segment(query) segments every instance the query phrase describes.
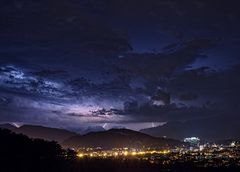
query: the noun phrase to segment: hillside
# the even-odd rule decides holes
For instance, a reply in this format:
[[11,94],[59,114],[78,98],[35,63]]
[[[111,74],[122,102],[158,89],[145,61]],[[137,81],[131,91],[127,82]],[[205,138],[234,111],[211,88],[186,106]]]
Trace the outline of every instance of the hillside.
[[5,128],[10,130],[16,133],[20,133],[32,138],[39,138],[50,141],[56,141],[59,143],[70,137],[71,137],[76,134],[76,133],[68,131],[68,130],[53,128],[46,127],[40,126],[28,125],[24,125],[18,128],[10,124],[2,124],[1,126],[0,124],[0,128]]
[[158,138],[150,136],[149,135],[134,131],[126,129],[111,129],[107,131],[89,133],[81,136],[77,135],[65,140],[62,144],[65,147],[81,148],[82,147],[101,147],[106,149],[110,148],[127,147],[137,148],[148,147],[165,147],[169,146],[180,145],[181,143],[182,142],[176,140],[170,139]]

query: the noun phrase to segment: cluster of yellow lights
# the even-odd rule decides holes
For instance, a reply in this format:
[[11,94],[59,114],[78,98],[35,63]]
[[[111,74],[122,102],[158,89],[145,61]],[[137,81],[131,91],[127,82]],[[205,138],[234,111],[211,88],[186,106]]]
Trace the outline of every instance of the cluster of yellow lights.
[[136,154],[137,156],[137,152],[132,152],[131,155],[135,156]]
[[80,158],[84,157],[84,154],[80,153],[79,153],[76,155]]
[[138,151],[140,152],[134,151],[130,151],[130,152],[125,150],[124,152],[116,152],[118,151],[111,153],[103,152],[99,153],[95,152],[91,153],[79,153],[76,155],[80,158],[84,157],[85,156],[96,157],[100,157],[115,156],[115,157],[120,156],[130,156],[128,155],[133,156],[141,155],[150,154],[166,154],[170,153],[170,150],[154,151],[156,150],[152,151]]

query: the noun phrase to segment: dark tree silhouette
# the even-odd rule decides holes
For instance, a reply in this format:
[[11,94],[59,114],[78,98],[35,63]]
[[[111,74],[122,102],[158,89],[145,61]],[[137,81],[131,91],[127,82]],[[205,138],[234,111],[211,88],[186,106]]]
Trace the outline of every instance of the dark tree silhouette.
[[55,142],[48,142],[41,139],[31,139],[24,135],[18,134],[13,133],[6,129],[2,130],[0,128],[0,160],[1,164],[0,167],[0,171],[16,171],[44,171],[64,169],[64,165],[65,157],[65,151]]

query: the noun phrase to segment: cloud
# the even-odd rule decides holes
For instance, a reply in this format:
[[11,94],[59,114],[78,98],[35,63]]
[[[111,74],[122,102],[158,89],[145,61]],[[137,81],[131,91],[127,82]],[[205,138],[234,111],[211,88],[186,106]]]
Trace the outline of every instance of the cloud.
[[0,107],[5,107],[9,106],[12,102],[12,99],[9,97],[1,97],[0,100]]
[[[44,0],[40,2],[30,1],[24,1],[20,3],[23,8],[19,9],[15,6],[17,2],[13,1],[7,4],[1,5],[1,11],[4,11],[3,17],[12,21],[10,26],[6,20],[1,20],[1,24],[4,28],[4,29],[1,35],[8,34],[8,38],[14,38],[18,44],[20,44],[24,47],[29,47],[29,49],[36,47],[44,47],[58,50],[62,55],[66,54],[83,53],[99,53],[112,52],[112,53],[132,50],[131,47],[126,38],[122,35],[112,30],[103,20],[99,21],[97,17],[90,16],[84,12],[84,4],[81,2],[77,3],[72,1],[71,2],[63,0],[58,2],[54,2],[50,3]],[[3,39],[8,44],[12,44],[13,39]],[[39,53],[44,53],[43,51],[39,50]],[[13,12],[16,11],[17,15]]]
[[40,70],[42,71],[33,72],[32,74],[36,76],[50,78],[54,78],[52,79],[57,78],[58,78],[58,79],[63,77],[64,78],[68,76],[67,72],[63,70]]
[[79,78],[68,81],[68,83],[74,90],[79,91],[83,90],[86,91],[92,88],[93,86],[94,88],[94,84],[92,83],[91,82],[91,81],[83,77]]
[[[167,89],[159,87],[157,83],[148,82],[148,80],[144,80],[150,85],[138,90],[121,84],[120,80],[113,80],[103,83],[94,83],[90,80],[85,78],[80,78],[66,81],[65,79],[58,80],[57,82],[43,77],[39,78],[30,72],[13,66],[9,67],[1,67],[0,77],[1,75],[1,89],[9,89],[2,97],[15,96],[15,99],[10,101],[8,106],[0,110],[5,114],[1,119],[5,121],[8,117],[6,115],[12,113],[9,117],[13,121],[28,121],[27,116],[29,115],[33,118],[29,121],[36,122],[37,119],[41,121],[54,121],[54,116],[56,121],[64,122],[68,122],[76,120],[80,123],[84,121],[88,123],[117,122],[155,122],[172,121],[176,120],[181,121],[212,117],[221,114],[227,114],[227,109],[235,107],[234,115],[238,111],[237,104],[237,97],[239,81],[237,78],[238,74],[238,67],[236,66],[229,70],[218,72],[206,67],[196,69],[184,70],[175,75],[169,80],[163,80]],[[54,96],[53,92],[48,92],[47,89],[62,91],[67,96]],[[197,106],[187,104],[179,105],[187,100],[191,100],[191,102],[197,102]],[[22,85],[28,88],[28,92],[23,89],[17,89],[16,82],[18,86]],[[21,117],[17,117],[17,110],[25,115]],[[33,115],[36,113],[41,115],[45,113],[42,118]],[[209,95],[205,95],[207,90],[201,90],[207,86]],[[175,97],[179,98],[181,95],[180,102],[176,102]],[[2,99],[1,104],[6,103],[5,99]],[[217,84],[211,85],[214,81]],[[201,96],[196,97],[195,93]],[[227,85],[222,81],[227,81]],[[27,107],[26,110],[21,109]],[[224,89],[228,92],[223,92]]]
[[139,107],[133,106],[135,107],[130,109],[126,107],[122,110],[116,110],[115,109],[114,114],[118,115],[123,115],[127,117],[128,117],[131,122],[149,122],[153,121],[157,122],[176,121],[186,121],[194,119],[199,119],[206,118],[219,115],[219,110],[213,108],[209,106],[196,107],[176,106],[175,104],[165,105],[156,106],[156,105],[150,103],[146,103],[144,104],[137,106]]
[[[27,96],[26,100],[22,101],[22,94],[23,90],[19,92],[20,99],[16,102],[8,109],[15,108],[21,108],[15,105],[21,105],[21,107],[28,107],[27,114],[36,112],[43,111],[42,106],[45,110],[48,109],[45,114],[54,114],[61,118],[63,117],[69,120],[77,117],[81,122],[81,120],[90,122],[91,120],[96,122],[111,121],[117,121],[116,119],[123,121],[127,120],[134,122],[154,121],[158,122],[176,120],[181,120],[181,121],[217,115],[219,111],[216,108],[216,103],[211,102],[206,99],[200,107],[195,107],[179,106],[170,102],[171,97],[169,93],[160,88],[154,90],[149,92],[149,90],[145,91],[144,89],[138,94],[144,96],[149,96],[149,99],[145,98],[143,102],[139,101],[135,93],[133,91],[131,100],[124,102],[124,98],[118,99],[118,95],[122,94],[125,98],[129,98],[130,88],[122,88],[121,83],[119,86],[116,81],[116,90],[115,90],[113,82],[101,84],[94,84],[90,81],[84,78],[82,78],[70,81],[63,87],[67,87],[68,83],[77,90],[72,90],[74,94],[69,97],[70,99],[62,101],[62,98],[57,96],[53,99],[49,99],[49,103],[41,103],[42,99],[40,94],[40,90],[43,94],[43,89],[46,90],[47,88],[52,89],[56,86],[53,81],[44,79],[38,80],[33,76],[30,76],[16,68],[17,67],[11,68],[2,68],[1,75],[6,77],[9,85],[0,84],[8,89],[10,85],[15,90],[15,83],[21,84],[23,83],[30,88],[32,96]],[[176,75],[175,77],[169,84],[169,89],[173,86],[171,82],[175,83],[181,84],[183,79],[187,90],[192,89],[201,94],[201,87],[193,87],[192,80],[196,80],[196,82],[206,84],[205,82],[209,82],[209,76],[211,80],[216,76],[216,81],[221,78],[221,74],[216,72],[212,73],[210,69],[206,68],[201,68],[199,69],[184,71],[182,75]],[[82,104],[82,100],[77,99],[77,95],[87,96],[91,95],[92,99],[88,102],[85,98],[86,108],[84,105],[84,112],[80,112],[83,110],[79,105],[79,108],[72,108],[68,105],[70,100],[73,105]],[[109,102],[104,105],[105,100],[102,98],[107,96],[106,100],[114,100],[119,99],[119,106],[122,101],[123,108],[118,107]],[[231,79],[228,76],[235,74],[236,67],[224,73],[225,77]],[[188,100],[193,96],[187,93],[183,96],[186,101],[186,95]],[[31,97],[35,96],[38,95],[34,103]],[[174,94],[179,95],[176,89],[172,94],[174,98]],[[94,105],[91,109],[86,107],[90,104]],[[52,91],[45,96],[53,96]],[[54,102],[62,102],[62,105],[54,104]],[[60,115],[52,112],[53,111],[61,112]],[[14,77],[8,77],[14,72]],[[33,78],[34,82],[28,82]],[[179,88],[179,86],[175,84],[175,88]],[[160,100],[163,104],[157,104]],[[98,110],[94,110],[96,106],[98,106]],[[85,92],[78,93],[82,90],[85,90]],[[20,78],[18,73],[22,73]],[[62,87],[58,88],[60,92]],[[112,93],[116,91],[116,95]],[[101,91],[104,95],[100,95]],[[67,91],[70,92],[71,89]]]
[[132,75],[139,76],[144,78],[148,80],[154,80],[159,79],[162,77],[169,77],[175,73],[178,70],[184,69],[192,63],[197,59],[202,57],[203,50],[208,49],[215,45],[216,41],[211,39],[203,38],[198,39],[194,39],[190,41],[180,43],[180,47],[173,50],[161,53],[131,53],[127,54],[122,58],[118,59],[116,66],[121,66],[121,68],[119,67],[122,71],[128,71]]
[[185,101],[189,101],[196,100],[198,97],[198,95],[190,92],[186,93],[184,93],[179,95],[179,99]]
[[129,102],[124,102],[124,110],[128,112],[131,112],[136,110],[137,108],[138,110],[138,106],[139,106],[137,101],[127,101]]
[[[14,0],[6,4],[0,3],[0,10],[3,18],[9,20],[1,20],[0,45],[0,102],[2,119],[19,120],[32,122],[41,121],[63,124],[71,123],[78,124],[104,121],[113,122],[141,122],[183,120],[195,119],[217,115],[221,112],[226,116],[228,111],[236,116],[239,111],[239,65],[219,70],[208,67],[216,61],[211,61],[218,51],[216,63],[220,66],[225,64],[219,62],[221,58],[228,59],[233,49],[226,49],[225,54],[220,47],[228,44],[239,37],[238,10],[237,5],[221,2],[217,6],[211,2],[200,2],[194,1],[183,3],[176,0],[159,1],[155,0],[142,1],[108,0],[74,1],[70,0],[52,1],[45,0],[39,1],[24,0],[20,2]],[[198,61],[207,60],[203,64]],[[238,53],[232,53],[237,57]],[[221,11],[225,11],[224,16]]]
[[170,95],[167,93],[159,89],[158,89],[156,93],[156,94],[151,97],[151,100],[156,103],[156,102],[160,103],[158,102],[162,102],[162,105],[170,104]]
[[36,76],[27,74],[25,71],[19,68],[12,66],[3,66],[2,68],[1,66],[0,77],[0,88],[2,89],[6,89],[10,92],[14,92],[16,93],[29,95],[30,94],[34,95],[38,94],[39,96],[43,96],[52,97],[50,96],[60,97],[64,95],[64,92],[63,85],[57,82],[45,79],[46,78],[40,78]]

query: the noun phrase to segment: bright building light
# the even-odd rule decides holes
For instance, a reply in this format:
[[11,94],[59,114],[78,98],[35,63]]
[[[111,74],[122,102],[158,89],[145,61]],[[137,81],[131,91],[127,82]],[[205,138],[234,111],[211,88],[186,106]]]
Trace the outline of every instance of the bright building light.
[[85,154],[79,153],[78,152],[77,157],[82,158],[84,155]]
[[131,153],[133,156],[137,155],[137,151],[136,153],[135,151]]
[[192,145],[198,145],[200,143],[200,139],[197,137],[189,137],[191,138],[186,138],[185,137],[184,142],[189,143]]
[[124,156],[127,156],[128,154],[128,152],[126,150],[124,153]]

